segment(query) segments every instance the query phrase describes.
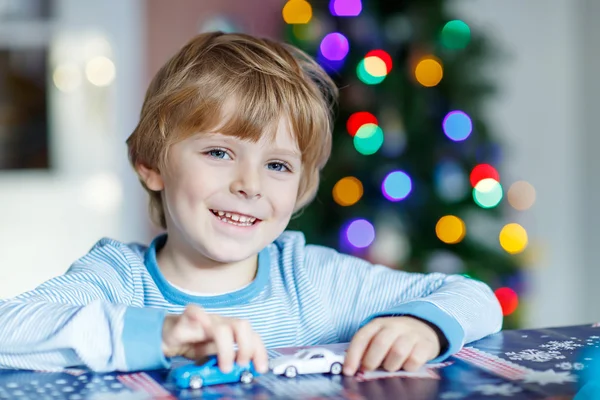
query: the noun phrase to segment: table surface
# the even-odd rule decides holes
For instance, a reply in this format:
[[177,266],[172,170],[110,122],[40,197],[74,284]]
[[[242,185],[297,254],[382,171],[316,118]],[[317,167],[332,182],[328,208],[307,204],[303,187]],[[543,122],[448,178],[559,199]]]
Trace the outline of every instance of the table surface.
[[[239,384],[208,386],[198,390],[176,390],[170,383],[165,381],[168,371],[98,374],[74,368],[63,372],[0,370],[0,399],[91,399],[100,400],[115,399],[241,399],[301,398],[320,399],[409,399],[414,400],[447,399],[563,399],[582,398],[581,393],[576,397],[578,374],[595,361],[588,353],[600,350],[600,324],[529,330],[503,331],[471,344],[444,363],[431,365],[416,373],[400,372],[391,374],[381,371],[349,377],[322,375],[306,375],[290,379],[269,374],[258,377],[251,385]],[[298,349],[270,349],[270,355],[289,354]],[[343,353],[345,344],[324,346]]]

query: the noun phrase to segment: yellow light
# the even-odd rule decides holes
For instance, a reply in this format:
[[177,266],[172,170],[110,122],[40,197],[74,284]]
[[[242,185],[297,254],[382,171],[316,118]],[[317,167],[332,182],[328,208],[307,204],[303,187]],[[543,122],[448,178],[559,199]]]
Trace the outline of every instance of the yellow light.
[[437,85],[441,80],[443,76],[443,69],[441,64],[436,60],[432,58],[425,58],[418,63],[415,69],[415,76],[418,82],[422,85],[426,87],[432,87]]
[[513,183],[509,189],[507,194],[507,198],[510,205],[517,210],[522,211],[529,209],[534,203],[536,198],[536,193],[535,189],[532,185],[525,181],[518,181]]
[[335,185],[332,192],[333,196],[335,202],[342,206],[349,206],[353,205],[360,200],[363,194],[363,186],[361,182],[357,178],[353,177],[345,177],[338,181]]
[[504,226],[501,231],[499,235],[499,239],[501,247],[506,251],[511,254],[517,254],[523,252],[527,246],[528,242],[528,238],[526,230],[520,225],[516,223],[511,223]]
[[311,20],[312,16],[312,7],[307,1],[303,0],[289,0],[285,5],[282,11],[283,19],[288,24],[306,24]]
[[371,75],[375,77],[381,77],[387,75],[387,67],[385,63],[381,58],[375,56],[365,57],[364,63],[364,67],[367,72]]
[[86,64],[85,70],[87,79],[95,86],[107,86],[111,84],[115,77],[115,67],[112,61],[108,58],[103,56],[99,56],[92,59]]
[[465,237],[466,231],[466,227],[464,222],[459,218],[453,215],[446,215],[441,218],[437,223],[435,228],[437,237],[443,242],[449,244],[455,244],[460,242]]
[[55,68],[53,75],[53,81],[56,87],[61,91],[66,93],[75,91],[80,85],[82,80],[80,71],[76,65],[71,63],[66,63],[60,65]]

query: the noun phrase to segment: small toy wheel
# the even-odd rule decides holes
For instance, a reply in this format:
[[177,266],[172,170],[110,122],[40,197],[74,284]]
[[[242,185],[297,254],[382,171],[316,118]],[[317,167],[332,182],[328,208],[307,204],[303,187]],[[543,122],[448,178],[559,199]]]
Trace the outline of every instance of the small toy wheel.
[[285,369],[285,376],[289,378],[293,378],[296,377],[297,373],[297,369],[295,367],[291,366]]
[[331,374],[336,375],[337,375],[341,374],[342,370],[342,366],[341,364],[336,362],[331,365],[331,369],[330,370]]
[[248,371],[244,371],[241,375],[240,380],[242,383],[247,384],[252,383],[254,378],[254,377],[252,373]]
[[189,385],[191,389],[200,389],[203,385],[203,381],[201,377],[197,376],[194,376],[190,378],[190,380]]

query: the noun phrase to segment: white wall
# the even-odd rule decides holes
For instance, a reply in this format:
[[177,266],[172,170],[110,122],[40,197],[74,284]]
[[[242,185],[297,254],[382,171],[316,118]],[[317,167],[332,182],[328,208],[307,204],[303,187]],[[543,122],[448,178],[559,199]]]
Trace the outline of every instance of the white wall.
[[[507,53],[508,57],[500,64],[490,68],[489,75],[500,85],[501,93],[489,106],[489,119],[505,145],[501,177],[505,187],[516,180],[524,179],[533,184],[537,192],[537,199],[533,208],[527,211],[513,214],[514,220],[524,225],[528,232],[533,246],[538,246],[539,256],[530,268],[531,278],[528,297],[522,301],[526,313],[525,324],[529,327],[550,326],[583,323],[599,318],[583,305],[589,298],[584,282],[591,266],[585,263],[587,253],[590,249],[584,244],[582,196],[586,196],[586,187],[593,182],[584,180],[582,145],[586,136],[582,122],[581,69],[583,62],[581,52],[583,39],[581,29],[582,1],[564,0],[456,0],[454,4],[462,17],[474,29],[488,30]],[[590,13],[587,20],[592,24],[593,18]]]
[[600,214],[599,210],[600,200],[600,158],[598,154],[600,147],[600,135],[597,134],[600,111],[600,54],[597,43],[600,36],[600,27],[597,23],[597,17],[600,13],[600,3],[596,0],[578,0],[579,7],[580,23],[578,27],[578,32],[581,38],[580,45],[581,66],[576,70],[576,74],[579,78],[579,87],[582,93],[581,118],[585,133],[580,149],[583,161],[581,175],[583,189],[580,198],[582,212],[580,216],[580,221],[583,227],[584,263],[586,267],[584,280],[586,297],[584,307],[585,315],[591,320],[600,321],[600,291],[598,287],[600,280]]
[[[146,222],[143,195],[126,161],[125,139],[135,126],[143,93],[143,69],[144,5],[141,0],[106,0],[100,1],[58,0],[56,18],[51,37],[53,67],[67,61],[71,62],[83,71],[87,59],[97,54],[110,56],[116,67],[116,80],[107,88],[97,88],[83,80],[79,88],[68,94],[53,88],[50,94],[52,137],[52,159],[56,168],[49,172],[0,172],[0,297],[8,297],[29,289],[51,277],[63,273],[73,261],[85,253],[100,237],[109,236],[124,240],[140,240],[146,238]],[[103,37],[110,45],[109,49],[96,46]]]

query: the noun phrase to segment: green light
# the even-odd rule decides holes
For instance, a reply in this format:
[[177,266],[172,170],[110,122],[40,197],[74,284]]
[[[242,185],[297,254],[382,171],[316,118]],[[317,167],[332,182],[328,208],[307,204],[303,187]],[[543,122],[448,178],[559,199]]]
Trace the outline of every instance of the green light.
[[357,67],[357,75],[360,80],[364,83],[370,85],[379,84],[385,79],[386,75],[380,76],[374,76],[368,73],[365,67],[365,59],[363,58],[359,63]]
[[464,22],[460,20],[452,20],[445,24],[441,32],[441,41],[442,45],[448,49],[454,50],[461,49],[465,48],[468,44],[470,40],[471,34],[469,26]]
[[500,183],[491,178],[487,178],[482,180],[477,184],[473,190],[473,197],[476,204],[483,208],[492,208],[498,205],[502,199],[503,195],[503,191]]
[[382,145],[384,140],[384,136],[383,132],[379,126],[368,122],[360,127],[353,139],[356,150],[363,155],[370,155],[376,153]]

